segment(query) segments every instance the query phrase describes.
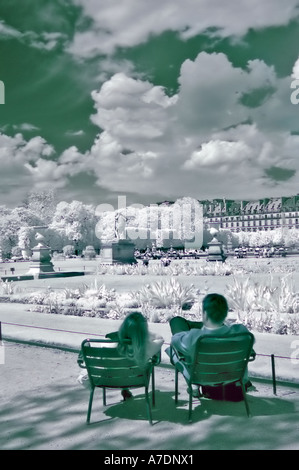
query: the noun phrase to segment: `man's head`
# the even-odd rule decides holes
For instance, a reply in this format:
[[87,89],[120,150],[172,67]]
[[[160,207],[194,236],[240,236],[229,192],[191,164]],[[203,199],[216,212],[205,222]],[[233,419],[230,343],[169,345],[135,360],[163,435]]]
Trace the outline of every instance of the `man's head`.
[[221,326],[226,318],[228,311],[228,305],[226,300],[224,296],[214,293],[212,293],[205,296],[203,300],[203,317],[204,323],[213,326]]

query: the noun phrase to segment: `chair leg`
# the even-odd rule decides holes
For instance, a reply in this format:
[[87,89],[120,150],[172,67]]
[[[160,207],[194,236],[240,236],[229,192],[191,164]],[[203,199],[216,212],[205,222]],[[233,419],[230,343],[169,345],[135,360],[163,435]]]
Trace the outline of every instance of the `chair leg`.
[[[189,411],[188,418],[190,424],[192,421],[192,397],[193,399],[192,395],[192,391],[190,390],[189,395]],[[190,389],[193,389],[192,388],[192,384],[190,384]]]
[[175,404],[177,404],[178,400],[178,371],[175,367]]
[[243,381],[241,381],[242,392],[243,394],[244,402],[248,418],[249,417],[251,417],[251,415],[248,402],[245,388]]
[[152,373],[152,403],[154,407],[155,405],[155,371],[153,366]]
[[88,404],[87,418],[87,422],[89,425],[90,421],[90,420],[92,405],[94,393],[94,388],[92,388],[90,392],[89,405]]
[[148,419],[150,424],[152,425],[152,415],[150,402],[149,397],[148,391],[148,387],[145,387],[145,395],[147,411]]

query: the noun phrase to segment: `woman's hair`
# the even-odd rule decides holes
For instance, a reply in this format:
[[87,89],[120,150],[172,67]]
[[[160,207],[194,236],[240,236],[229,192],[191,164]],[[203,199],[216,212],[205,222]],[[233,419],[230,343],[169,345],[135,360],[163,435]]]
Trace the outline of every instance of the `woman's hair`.
[[214,293],[212,293],[205,296],[203,300],[203,311],[205,311],[209,320],[213,323],[217,324],[221,324],[225,319],[227,315],[228,311],[228,305],[226,300],[224,296]]
[[146,351],[148,340],[148,327],[146,318],[139,312],[136,311],[129,314],[125,319],[120,327],[118,332],[119,342],[118,347],[120,354],[127,357],[135,360],[139,365],[143,365],[146,361]]

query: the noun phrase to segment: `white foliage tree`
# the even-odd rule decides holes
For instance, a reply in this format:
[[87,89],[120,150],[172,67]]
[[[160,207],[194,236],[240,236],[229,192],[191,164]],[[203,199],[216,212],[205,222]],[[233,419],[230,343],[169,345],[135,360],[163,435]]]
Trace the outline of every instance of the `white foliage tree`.
[[[95,208],[91,205],[86,205],[78,201],[73,201],[70,203],[63,201],[58,204],[55,211],[52,222],[49,226],[49,228],[52,232],[59,236],[61,247],[72,242],[76,245],[77,249],[82,250],[87,245],[97,245],[97,239],[95,235],[95,228],[97,220],[95,214]],[[53,239],[49,242],[52,248],[55,243]],[[54,249],[58,249],[57,245]]]

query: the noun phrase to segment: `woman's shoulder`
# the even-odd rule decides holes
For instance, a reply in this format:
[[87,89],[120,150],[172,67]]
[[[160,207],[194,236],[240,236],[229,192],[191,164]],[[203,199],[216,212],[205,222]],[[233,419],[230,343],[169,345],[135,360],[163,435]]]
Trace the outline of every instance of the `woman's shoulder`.
[[157,341],[162,340],[164,343],[164,338],[162,336],[151,331],[149,331],[149,341]]
[[163,337],[154,333],[150,332],[149,333],[148,342],[146,350],[147,357],[151,357],[158,353],[160,351],[162,344],[163,346],[164,341]]

